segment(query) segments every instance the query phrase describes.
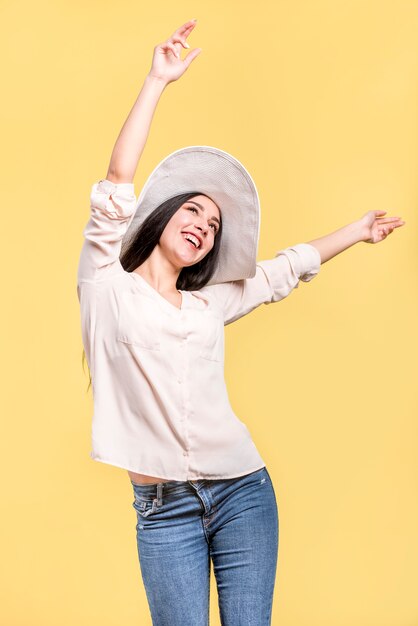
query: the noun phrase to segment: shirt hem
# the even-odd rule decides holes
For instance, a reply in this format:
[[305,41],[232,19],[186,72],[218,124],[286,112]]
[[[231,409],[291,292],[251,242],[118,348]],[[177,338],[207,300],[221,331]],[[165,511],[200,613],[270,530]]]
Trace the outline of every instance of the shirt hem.
[[[262,465],[258,465],[255,467],[240,471],[238,474],[236,473],[225,475],[206,475],[201,472],[198,476],[194,476],[190,478],[179,477],[179,475],[168,478],[164,478],[164,480],[171,481],[180,481],[184,482],[188,480],[214,480],[236,478],[240,477],[266,467],[266,465],[263,461]],[[116,467],[137,473],[148,475],[160,475],[157,473],[151,473],[145,470],[126,466],[111,460],[96,456],[91,451],[90,458],[95,461],[115,466]]]

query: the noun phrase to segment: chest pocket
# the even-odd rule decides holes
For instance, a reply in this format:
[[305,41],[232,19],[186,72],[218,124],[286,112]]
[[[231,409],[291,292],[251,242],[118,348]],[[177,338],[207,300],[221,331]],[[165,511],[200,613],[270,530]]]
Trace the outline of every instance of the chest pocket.
[[143,294],[126,291],[122,293],[118,316],[117,329],[117,340],[121,342],[134,345],[149,350],[160,350],[161,318],[161,312],[157,303],[151,298]]
[[198,351],[199,357],[212,361],[223,362],[224,358],[224,322],[222,317],[217,311],[209,310],[204,310],[200,312],[200,320],[199,336],[200,346]]

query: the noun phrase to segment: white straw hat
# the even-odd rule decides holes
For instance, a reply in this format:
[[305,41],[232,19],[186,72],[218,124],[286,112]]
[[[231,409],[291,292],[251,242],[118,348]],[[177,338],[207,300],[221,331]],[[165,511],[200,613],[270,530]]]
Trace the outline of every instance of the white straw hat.
[[210,197],[220,209],[222,222],[222,235],[217,268],[207,285],[254,277],[256,270],[256,261],[260,227],[260,205],[256,187],[249,173],[239,161],[227,152],[211,146],[189,146],[172,152],[158,164],[148,178],[139,196],[135,213],[122,241],[121,254],[126,249],[139,227],[149,214],[163,202],[176,195],[193,191],[197,191]]

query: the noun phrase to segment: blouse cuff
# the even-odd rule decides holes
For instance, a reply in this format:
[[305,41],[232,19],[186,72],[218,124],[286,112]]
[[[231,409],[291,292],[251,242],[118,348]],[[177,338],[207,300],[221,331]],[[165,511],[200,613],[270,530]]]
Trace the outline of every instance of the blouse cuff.
[[297,274],[303,282],[308,282],[314,278],[319,272],[321,264],[321,257],[317,248],[311,244],[305,243],[300,243],[275,253],[276,257],[282,254],[286,255],[294,268]]
[[106,179],[103,179],[96,183],[92,187],[90,201],[92,207],[99,209],[111,219],[119,220],[120,219],[125,219],[133,214],[136,208],[136,198],[134,188],[134,183],[114,183]]

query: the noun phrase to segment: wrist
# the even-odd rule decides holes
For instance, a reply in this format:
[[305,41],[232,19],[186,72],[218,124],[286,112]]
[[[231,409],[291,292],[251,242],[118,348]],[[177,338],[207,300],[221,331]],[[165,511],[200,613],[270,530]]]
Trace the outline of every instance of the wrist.
[[159,76],[155,75],[150,72],[146,75],[145,81],[148,83],[164,89],[168,84],[167,80]]
[[368,230],[367,225],[365,225],[363,221],[360,219],[361,220],[356,220],[352,225],[353,230],[353,234],[355,238],[355,243],[362,242],[366,240],[369,235],[368,234]]

